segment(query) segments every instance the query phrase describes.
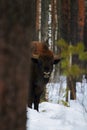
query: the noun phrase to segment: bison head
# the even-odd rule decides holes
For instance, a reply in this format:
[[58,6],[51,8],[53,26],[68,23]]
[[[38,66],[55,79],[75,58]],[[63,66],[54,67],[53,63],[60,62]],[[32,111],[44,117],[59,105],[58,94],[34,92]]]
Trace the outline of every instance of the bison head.
[[51,73],[53,69],[53,64],[56,64],[62,59],[58,57],[60,56],[57,56],[53,55],[53,53],[49,50],[47,53],[49,54],[44,53],[46,54],[39,54],[41,55],[35,54],[33,54],[32,57],[32,61],[37,64],[39,71],[40,74],[42,74],[42,76],[45,80],[49,80]]

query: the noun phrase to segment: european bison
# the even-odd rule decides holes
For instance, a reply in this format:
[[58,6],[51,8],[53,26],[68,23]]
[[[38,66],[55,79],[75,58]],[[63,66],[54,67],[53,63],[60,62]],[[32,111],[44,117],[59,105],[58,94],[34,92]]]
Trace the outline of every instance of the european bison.
[[31,89],[29,94],[28,103],[28,107],[32,108],[32,103],[34,103],[34,110],[35,108],[38,112],[38,106],[40,101],[40,97],[43,92],[45,87],[49,80],[51,73],[53,69],[53,64],[57,64],[61,59],[60,57],[54,55],[52,51],[50,50],[49,49],[45,43],[37,42],[39,41],[36,41],[32,42],[32,52],[31,65],[31,69],[30,84],[30,89]]

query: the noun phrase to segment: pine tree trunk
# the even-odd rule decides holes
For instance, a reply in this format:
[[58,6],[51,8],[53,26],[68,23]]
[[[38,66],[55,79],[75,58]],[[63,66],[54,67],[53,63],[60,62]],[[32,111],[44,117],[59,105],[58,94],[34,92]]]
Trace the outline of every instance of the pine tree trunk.
[[84,33],[83,29],[84,31],[84,25],[85,11],[85,0],[78,0],[78,41],[83,41],[83,31]]
[[[67,75],[67,91],[70,90],[70,99],[75,100],[76,98],[76,81],[74,77],[73,79],[73,77],[69,75],[68,77]],[[66,101],[68,101],[68,94],[67,92]]]
[[27,99],[28,95],[27,95],[29,87],[29,76],[30,56],[30,43],[32,39],[32,35],[34,31],[33,27],[34,23],[34,19],[33,21],[34,16],[33,11],[34,13],[34,0],[17,0],[19,1],[12,0],[0,0],[0,130],[26,130],[26,119],[27,119],[26,115],[26,111]]
[[36,35],[35,40],[41,40],[41,0],[36,0],[36,12],[35,10],[36,16],[36,31],[35,29]]
[[61,33],[61,37],[68,42],[69,42],[70,38],[70,0],[65,0],[61,2],[61,31],[60,29]]

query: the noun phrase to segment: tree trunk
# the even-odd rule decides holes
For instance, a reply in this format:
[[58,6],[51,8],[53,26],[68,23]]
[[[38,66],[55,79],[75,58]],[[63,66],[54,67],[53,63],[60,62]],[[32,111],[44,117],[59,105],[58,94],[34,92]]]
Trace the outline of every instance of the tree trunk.
[[49,5],[49,1],[47,0],[42,0],[41,3],[41,8],[42,6],[41,11],[41,40],[44,41],[48,39],[48,13]]
[[[75,78],[71,77],[73,76],[68,76],[67,79],[67,93],[69,89],[70,91],[70,99],[75,100],[76,98],[76,82]],[[68,101],[68,92],[66,96],[66,101]]]
[[36,30],[35,28],[36,35],[35,40],[41,40],[41,0],[36,0],[36,12],[35,10],[36,14]]
[[61,2],[61,31],[60,29],[61,33],[61,37],[68,42],[69,42],[70,38],[70,0],[65,0]]
[[34,4],[34,0],[17,0],[19,1],[11,0],[0,0],[0,130],[26,130],[26,108],[27,100],[28,94],[27,96],[29,84],[29,76],[30,56],[30,43],[32,39],[32,35],[34,30],[33,28],[34,22]]
[[83,31],[84,33],[83,29],[84,31],[84,25],[85,11],[85,0],[78,0],[78,41],[83,41]]
[[79,0],[73,0],[75,1],[71,0],[70,5],[70,22],[69,20],[70,26],[70,38],[69,42],[71,42],[73,44],[77,44],[78,40],[78,2],[77,1]]

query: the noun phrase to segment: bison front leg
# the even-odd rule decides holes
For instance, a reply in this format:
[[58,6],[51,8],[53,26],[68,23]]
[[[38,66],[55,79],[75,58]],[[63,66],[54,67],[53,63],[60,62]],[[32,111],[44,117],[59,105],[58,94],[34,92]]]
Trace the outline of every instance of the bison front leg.
[[33,100],[32,95],[29,95],[28,100],[28,107],[31,108],[32,108],[32,104]]
[[39,108],[40,96],[35,96],[34,99],[34,109],[38,111],[40,110],[37,108]]
[[32,108],[32,101],[28,101],[28,107],[31,108]]

